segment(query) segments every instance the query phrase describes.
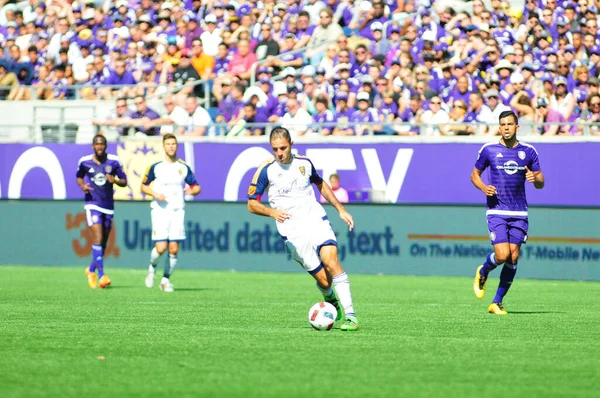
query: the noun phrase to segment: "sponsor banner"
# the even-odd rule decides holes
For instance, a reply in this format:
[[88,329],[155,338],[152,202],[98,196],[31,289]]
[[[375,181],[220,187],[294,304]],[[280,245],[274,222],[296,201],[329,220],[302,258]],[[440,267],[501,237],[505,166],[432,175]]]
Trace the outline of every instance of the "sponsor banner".
[[[299,144],[294,147],[298,153],[308,156],[326,179],[332,173],[340,174],[342,186],[363,200],[367,191],[375,190],[381,201],[394,203],[435,204],[482,204],[486,199],[472,185],[469,178],[481,143],[425,143],[411,144],[388,142],[368,144]],[[0,144],[0,198],[79,199],[83,195],[75,183],[75,171],[80,157],[91,153],[91,145],[63,144],[49,144],[42,146],[18,144]],[[543,190],[536,190],[528,183],[528,201],[531,205],[600,207],[600,174],[588,172],[597,169],[597,155],[600,151],[600,142],[536,143],[547,184]],[[197,201],[243,201],[253,174],[260,163],[272,155],[267,144],[201,142],[181,144],[179,155],[194,169],[203,190]],[[128,187],[116,189],[115,196],[119,200],[143,199],[139,187],[145,171],[150,164],[162,158],[162,143],[158,141],[128,141],[109,145],[109,152],[119,155],[128,178]],[[506,172],[512,172],[511,165],[507,165]]]
[[[351,204],[347,206],[356,221],[356,231],[349,231],[331,206],[325,206],[337,236],[340,258],[345,269],[352,273],[422,275],[472,276],[491,250],[484,209],[480,207],[402,206]],[[187,238],[181,245],[178,268],[199,269],[288,272],[301,271],[299,265],[290,259],[273,219],[250,214],[244,203],[211,203],[193,202],[186,207]],[[4,229],[0,229],[0,246],[3,264],[88,266],[91,254],[91,234],[87,226],[82,203],[75,201],[0,201]],[[530,210],[529,242],[522,246],[519,264],[519,278],[600,280],[600,211],[588,209],[557,209],[535,208]],[[105,262],[107,271],[115,267],[147,268],[152,244],[152,228],[148,203],[130,201],[117,203],[113,232],[108,243]],[[499,269],[492,276],[499,276]]]

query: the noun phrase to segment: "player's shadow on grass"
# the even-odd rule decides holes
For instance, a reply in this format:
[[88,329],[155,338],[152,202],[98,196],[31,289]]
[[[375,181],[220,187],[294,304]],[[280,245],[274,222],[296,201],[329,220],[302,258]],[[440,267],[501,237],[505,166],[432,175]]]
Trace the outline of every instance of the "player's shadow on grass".
[[175,288],[175,292],[188,292],[207,291],[221,290],[223,289],[215,288],[203,288],[199,287],[197,288]]
[[509,314],[524,315],[528,315],[555,314],[562,314],[566,312],[556,311],[510,311]]

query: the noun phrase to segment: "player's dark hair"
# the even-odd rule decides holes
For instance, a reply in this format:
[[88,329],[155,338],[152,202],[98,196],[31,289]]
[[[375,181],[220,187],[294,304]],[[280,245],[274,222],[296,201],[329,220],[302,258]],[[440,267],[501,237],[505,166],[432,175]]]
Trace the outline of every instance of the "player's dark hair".
[[276,138],[282,137],[287,140],[287,142],[291,144],[291,137],[289,131],[285,128],[280,126],[275,128],[271,131],[269,141],[271,141]]
[[163,143],[168,139],[174,139],[177,143],[177,139],[175,135],[170,133],[163,135]]
[[96,140],[97,139],[99,138],[104,141],[104,144],[107,145],[107,141],[105,136],[101,134],[96,134],[93,138],[92,143],[94,144]]
[[518,125],[518,118],[516,114],[512,111],[504,111],[500,113],[499,117],[499,121],[505,118],[509,117],[513,117],[515,124]]

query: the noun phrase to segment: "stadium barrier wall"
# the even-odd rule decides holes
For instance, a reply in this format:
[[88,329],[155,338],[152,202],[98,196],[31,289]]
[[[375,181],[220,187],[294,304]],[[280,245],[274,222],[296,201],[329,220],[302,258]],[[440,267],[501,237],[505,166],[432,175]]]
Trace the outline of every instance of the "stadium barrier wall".
[[[364,200],[363,193],[380,192],[378,201],[389,203],[418,204],[483,204],[485,198],[472,185],[469,178],[482,143],[497,139],[491,137],[455,138],[451,141],[440,137],[419,137],[400,139],[351,137],[350,139],[298,140],[295,147],[298,153],[308,156],[325,179],[333,172],[340,174],[342,186]],[[0,148],[0,198],[19,199],[82,199],[83,195],[75,180],[78,158],[92,153],[91,145],[75,144],[2,144]],[[597,173],[600,142],[556,137],[552,140],[538,137],[539,142],[535,142],[547,183],[543,190],[537,190],[527,183],[529,204],[547,206],[600,207],[600,173]],[[194,200],[207,201],[245,201],[246,192],[256,168],[273,154],[264,136],[256,139],[208,140],[197,142],[182,142],[178,154],[193,168],[203,192]],[[162,141],[158,140],[138,141],[131,140],[109,144],[109,153],[118,154],[128,178],[128,187],[115,189],[115,197],[121,200],[144,199],[139,187],[147,166],[163,158]]]
[[[491,250],[483,206],[430,206],[351,204],[346,207],[353,214],[357,229],[351,233],[329,204],[326,209],[338,238],[340,257],[345,268],[351,273],[461,276],[470,276]],[[182,244],[178,267],[185,269],[199,269],[288,272],[301,271],[301,267],[290,259],[272,219],[249,214],[246,203],[224,203],[192,202],[186,208],[187,240]],[[90,233],[81,201],[51,201],[1,200],[0,264],[88,266],[91,252]],[[519,266],[519,277],[547,279],[600,280],[600,211],[588,209],[532,208],[530,212],[530,240],[523,246]],[[120,201],[116,205],[114,228],[107,250],[105,262],[108,270],[115,267],[146,268],[149,262],[152,235],[149,202]]]

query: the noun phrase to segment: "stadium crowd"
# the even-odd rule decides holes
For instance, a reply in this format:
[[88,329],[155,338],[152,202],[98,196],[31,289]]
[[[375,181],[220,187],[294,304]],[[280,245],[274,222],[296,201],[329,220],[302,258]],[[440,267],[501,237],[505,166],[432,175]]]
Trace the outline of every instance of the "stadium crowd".
[[[166,119],[179,127],[178,133],[217,134],[210,126],[211,121],[225,123],[230,134],[265,134],[264,122],[278,123],[288,127],[294,135],[309,134],[361,135],[366,133],[448,135],[496,134],[497,115],[510,107],[518,113],[522,134],[577,135],[599,122],[600,98],[598,91],[600,45],[598,9],[600,0],[526,0],[523,9],[511,8],[510,1],[470,1],[466,10],[457,11],[442,1],[416,0],[263,0],[183,0],[85,0],[81,3],[66,0],[30,1],[0,0],[0,100],[116,99],[117,111],[112,120],[96,120],[95,124],[127,125],[131,119],[139,119],[135,128],[146,134],[159,134]],[[161,96],[167,113],[162,116],[146,106],[144,99],[151,95]],[[397,124],[393,122],[427,123],[427,128]],[[134,99],[137,110],[128,110],[126,99]],[[206,110],[217,109],[212,118]],[[162,131],[173,131],[172,125]]]

